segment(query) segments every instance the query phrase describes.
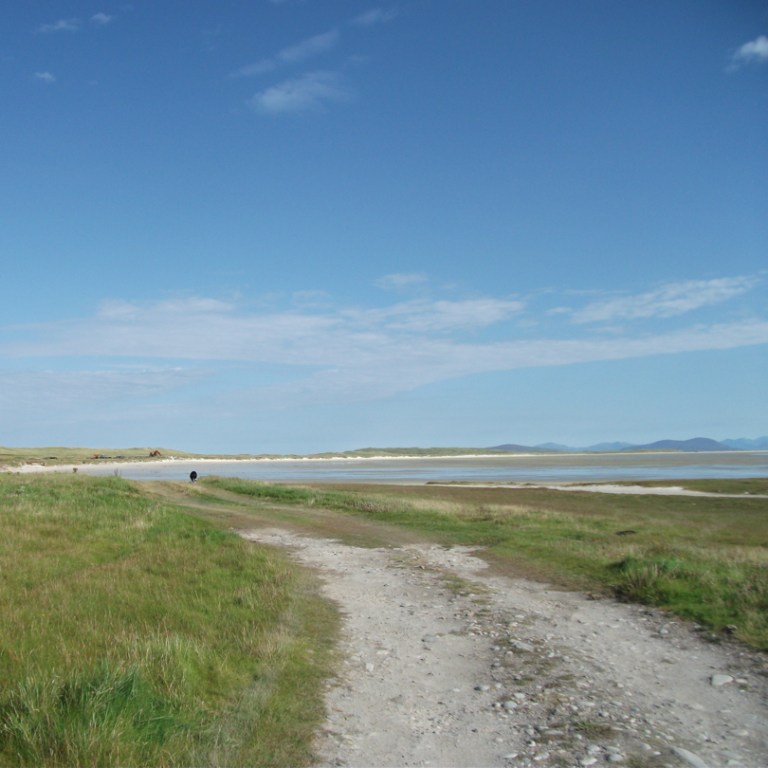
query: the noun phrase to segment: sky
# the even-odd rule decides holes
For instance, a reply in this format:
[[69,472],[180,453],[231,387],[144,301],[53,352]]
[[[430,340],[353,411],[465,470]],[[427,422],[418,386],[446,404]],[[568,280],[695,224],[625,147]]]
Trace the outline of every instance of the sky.
[[501,443],[589,445],[600,441],[756,437],[768,434],[768,5],[757,0],[624,0],[261,0],[25,0],[0,4],[0,446],[161,446],[202,453],[308,453],[376,446],[493,446]]

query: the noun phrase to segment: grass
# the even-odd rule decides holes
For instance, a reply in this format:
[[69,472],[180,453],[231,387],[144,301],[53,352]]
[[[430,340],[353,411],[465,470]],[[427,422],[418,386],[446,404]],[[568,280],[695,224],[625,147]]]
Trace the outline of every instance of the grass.
[[[283,486],[236,479],[210,478],[204,481],[205,488],[236,493],[258,505],[287,505],[327,509],[400,526],[442,543],[483,546],[486,555],[498,569],[661,607],[717,630],[736,625],[734,637],[757,649],[768,650],[768,500],[756,498],[721,498],[670,496],[637,496],[527,489],[420,486]],[[758,493],[765,481],[738,481],[740,489]]]
[[[150,460],[150,453],[158,449],[155,447],[138,447],[122,449],[60,447],[26,448],[16,448],[0,447],[0,467],[16,468],[25,464],[39,464],[49,466],[53,466],[69,464],[77,464],[94,461],[93,457],[102,455],[113,459],[135,461]],[[188,458],[194,455],[178,451],[160,448],[161,457],[173,456],[181,458]]]
[[763,491],[765,481],[738,481],[740,498],[629,496],[533,489],[362,485],[291,486],[209,477],[196,484],[133,484],[116,477],[101,478],[73,475],[22,476],[9,473],[0,475],[0,765],[78,766],[83,765],[306,765],[312,763],[311,738],[323,715],[322,686],[332,670],[337,615],[319,595],[309,575],[275,551],[250,545],[222,527],[275,521],[362,540],[393,542],[418,539],[480,547],[495,569],[661,606],[716,630],[735,624],[735,637],[757,649],[768,650],[768,501],[748,496]]
[[114,477],[50,476],[24,477],[0,474],[0,603],[4,611],[0,632],[0,765],[78,766],[83,765],[305,765],[311,763],[311,736],[323,715],[322,684],[330,670],[337,617],[328,603],[320,599],[306,573],[279,554],[253,545],[172,505],[149,498],[135,485]]

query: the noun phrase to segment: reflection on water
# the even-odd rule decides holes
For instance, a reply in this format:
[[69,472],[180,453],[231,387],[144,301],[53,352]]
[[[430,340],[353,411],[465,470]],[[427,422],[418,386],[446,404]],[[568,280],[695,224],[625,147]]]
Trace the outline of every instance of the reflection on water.
[[[324,460],[209,462],[185,462],[126,466],[118,471],[123,478],[139,480],[186,480],[193,468],[200,475],[216,475],[270,481],[323,482],[414,483],[455,480],[482,482],[606,482],[624,480],[645,480],[715,478],[768,477],[768,452],[725,452],[721,453],[625,454],[523,456],[416,459],[358,460]],[[89,474],[112,474],[113,470],[91,466],[80,469]]]

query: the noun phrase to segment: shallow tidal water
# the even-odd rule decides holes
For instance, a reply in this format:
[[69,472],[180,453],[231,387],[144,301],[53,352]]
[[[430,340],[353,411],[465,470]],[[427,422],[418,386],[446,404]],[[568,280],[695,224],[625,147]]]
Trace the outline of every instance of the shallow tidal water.
[[[212,475],[278,482],[341,483],[349,482],[411,484],[452,481],[487,482],[601,482],[645,480],[768,477],[768,451],[700,453],[514,455],[499,457],[404,458],[392,459],[324,459],[217,461],[180,461],[123,465],[116,473],[129,480],[185,480],[193,469],[201,476]],[[98,475],[114,475],[114,468],[100,468],[95,464],[79,468],[82,473]]]

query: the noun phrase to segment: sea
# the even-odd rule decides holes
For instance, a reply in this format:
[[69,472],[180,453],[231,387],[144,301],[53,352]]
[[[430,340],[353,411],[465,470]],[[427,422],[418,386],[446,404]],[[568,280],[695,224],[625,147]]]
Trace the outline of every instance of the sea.
[[377,483],[410,484],[457,481],[480,483],[565,483],[684,479],[768,477],[768,451],[734,451],[730,452],[570,454],[449,457],[328,459],[193,460],[168,461],[104,467],[94,464],[80,467],[79,472],[97,475],[117,474],[127,479],[143,481],[188,479],[192,469],[201,477],[214,475],[277,482],[330,483]]

